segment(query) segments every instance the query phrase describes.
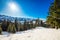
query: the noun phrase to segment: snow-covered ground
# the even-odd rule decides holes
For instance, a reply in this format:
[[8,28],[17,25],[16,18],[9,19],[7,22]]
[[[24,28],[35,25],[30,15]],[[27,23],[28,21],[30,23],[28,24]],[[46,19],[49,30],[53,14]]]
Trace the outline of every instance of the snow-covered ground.
[[25,31],[21,32],[17,32],[14,34],[10,34],[6,32],[3,32],[3,35],[0,35],[0,40],[60,40],[60,29],[57,29],[59,30],[49,28],[37,27],[37,28]]

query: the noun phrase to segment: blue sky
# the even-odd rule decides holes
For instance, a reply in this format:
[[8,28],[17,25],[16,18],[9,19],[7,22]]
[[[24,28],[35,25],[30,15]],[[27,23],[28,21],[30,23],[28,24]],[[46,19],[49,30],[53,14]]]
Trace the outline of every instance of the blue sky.
[[[51,3],[54,2],[52,0],[0,0],[0,14],[3,14],[4,15],[6,14],[10,16],[18,16],[19,17],[20,16],[21,17],[21,16],[24,16],[25,17],[26,16],[26,17],[34,17],[34,18],[38,18],[39,17],[40,18],[46,19],[47,16],[48,14],[49,7]],[[9,8],[8,5],[10,3],[11,5],[10,6],[12,7],[12,6],[11,6],[14,3],[15,6],[16,6],[16,9],[13,10],[12,8],[13,11],[14,11],[13,13]],[[16,10],[18,10],[18,12],[15,12]],[[11,3],[12,3],[12,4]],[[13,7],[14,8],[14,7]]]

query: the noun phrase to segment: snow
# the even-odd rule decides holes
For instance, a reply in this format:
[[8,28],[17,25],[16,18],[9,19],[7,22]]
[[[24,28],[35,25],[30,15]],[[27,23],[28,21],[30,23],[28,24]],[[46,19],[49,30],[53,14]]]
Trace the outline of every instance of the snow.
[[14,34],[10,34],[6,32],[3,32],[3,35],[0,35],[0,40],[60,40],[60,29],[56,30],[58,29],[45,28],[41,27],[37,27],[37,28],[29,30],[18,32],[17,32]]

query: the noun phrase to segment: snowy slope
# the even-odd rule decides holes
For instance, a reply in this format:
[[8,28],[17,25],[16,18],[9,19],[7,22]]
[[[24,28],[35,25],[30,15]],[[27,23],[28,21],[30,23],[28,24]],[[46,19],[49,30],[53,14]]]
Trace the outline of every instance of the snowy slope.
[[[56,30],[57,29],[49,29],[51,28],[47,29],[49,28],[38,27],[37,28],[25,31],[21,32],[18,32],[14,34],[10,34],[6,32],[3,32],[3,35],[0,35],[0,40],[60,40],[60,29]],[[5,34],[4,35],[4,33],[5,33]],[[6,33],[7,33],[7,34],[6,35]]]

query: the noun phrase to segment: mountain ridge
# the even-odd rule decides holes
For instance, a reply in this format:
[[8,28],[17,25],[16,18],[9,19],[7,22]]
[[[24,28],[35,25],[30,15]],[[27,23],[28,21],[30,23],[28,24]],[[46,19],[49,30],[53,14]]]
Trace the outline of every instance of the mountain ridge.
[[1,21],[5,20],[3,19],[13,21],[17,18],[18,21],[30,20],[36,20],[31,18],[27,18],[17,17],[13,17],[5,15],[0,15],[0,21]]

